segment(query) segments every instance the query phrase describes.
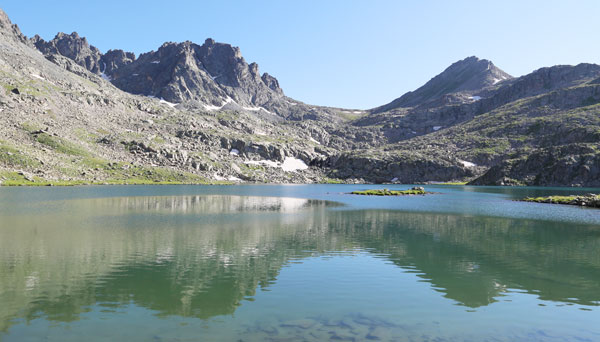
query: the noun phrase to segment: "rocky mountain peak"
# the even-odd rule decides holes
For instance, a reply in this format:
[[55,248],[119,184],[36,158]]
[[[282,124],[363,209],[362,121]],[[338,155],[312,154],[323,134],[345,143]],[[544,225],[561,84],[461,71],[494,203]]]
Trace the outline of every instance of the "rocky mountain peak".
[[93,73],[100,73],[102,69],[100,64],[100,60],[102,56],[101,52],[95,47],[89,44],[85,37],[80,37],[77,32],[67,34],[60,32],[51,40],[47,42],[37,35],[33,37],[31,41],[39,51],[46,55],[51,54],[58,54],[69,58]]
[[178,43],[168,42],[160,46],[158,50],[142,54],[138,59],[128,58],[129,62],[120,66],[114,71],[110,70],[113,84],[121,89],[131,93],[155,96],[174,103],[187,102],[196,102],[208,108],[221,108],[225,104],[233,102],[241,106],[258,106],[284,96],[276,79],[269,75],[261,77],[257,63],[248,64],[242,56],[239,48],[226,44],[216,42],[209,37],[202,46],[189,41]]
[[433,78],[424,85],[416,90],[408,93],[386,105],[374,109],[373,112],[383,112],[392,109],[402,107],[410,107],[425,103],[431,100],[436,99],[444,95],[459,92],[476,92],[501,82],[512,78],[512,76],[503,71],[494,65],[491,61],[471,56],[452,64],[441,73]]
[[7,14],[0,8],[0,35],[5,36],[10,39],[15,40],[22,42],[26,42],[27,38],[22,34],[19,28],[16,24],[13,24]]
[[280,87],[278,80],[274,77],[267,73],[264,73],[261,78],[264,83],[272,90],[279,94],[283,95],[283,91]]

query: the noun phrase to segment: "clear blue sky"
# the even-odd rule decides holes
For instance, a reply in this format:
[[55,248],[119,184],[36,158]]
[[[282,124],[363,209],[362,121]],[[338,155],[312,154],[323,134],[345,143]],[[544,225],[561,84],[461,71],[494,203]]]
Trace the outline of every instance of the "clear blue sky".
[[249,1],[245,0],[185,1],[123,0],[115,1],[29,0],[4,2],[1,6],[28,37],[38,33],[45,39],[51,39],[58,31],[77,32],[102,51],[118,48],[139,53],[157,49],[163,42],[190,40],[201,44],[208,37],[240,47],[247,62],[258,62],[261,72],[268,72],[278,78],[287,96],[313,104],[365,109],[384,104],[410,90],[414,90],[454,62],[471,55],[489,59],[508,73],[517,76],[528,73],[540,67],[559,64],[600,63],[600,1],[508,0],[490,1],[314,0]]

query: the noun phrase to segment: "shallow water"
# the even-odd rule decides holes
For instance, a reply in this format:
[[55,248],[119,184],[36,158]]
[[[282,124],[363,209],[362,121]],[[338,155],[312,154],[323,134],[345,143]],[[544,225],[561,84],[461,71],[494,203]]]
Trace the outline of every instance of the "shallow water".
[[[378,187],[359,185],[268,186],[143,186],[44,188],[0,188],[0,341],[91,341],[118,340],[141,341],[364,341],[600,341],[600,210],[511,201],[529,195],[597,193],[599,189],[571,189],[426,186],[434,195],[402,197],[365,197],[346,194],[353,190]],[[408,188],[389,185],[390,190]]]

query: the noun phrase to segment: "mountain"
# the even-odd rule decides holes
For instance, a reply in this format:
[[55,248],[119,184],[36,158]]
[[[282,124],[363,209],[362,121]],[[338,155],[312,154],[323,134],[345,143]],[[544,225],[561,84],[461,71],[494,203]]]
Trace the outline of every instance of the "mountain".
[[498,68],[490,61],[472,56],[455,63],[433,78],[424,85],[413,92],[409,92],[387,104],[372,110],[373,114],[387,111],[397,108],[411,107],[422,104],[447,94],[462,92],[475,94],[476,96],[479,91],[503,81],[513,79],[510,75]]
[[274,114],[279,117],[301,119],[310,118],[314,116],[298,115],[299,112],[312,112],[318,116],[332,116],[328,109],[315,106],[310,106],[286,97],[276,78],[267,73],[260,74],[258,65],[254,63],[248,64],[244,59],[239,48],[208,38],[202,46],[192,42],[174,43],[165,43],[155,51],[142,54],[137,58],[133,53],[120,50],[110,50],[104,55],[84,38],[74,32],[70,34],[59,33],[51,40],[47,42],[37,35],[29,41],[50,60],[56,62],[57,56],[67,57],[90,72],[101,76],[120,89],[129,93],[154,97],[176,104],[185,102],[187,106],[207,110],[230,109],[253,112],[267,118]]
[[28,40],[0,9],[0,171],[0,182],[7,184],[83,183],[225,182],[263,182],[306,183],[335,181],[350,182],[393,182],[468,181],[474,184],[600,186],[600,66],[594,64],[564,65],[542,68],[515,79],[486,60],[470,57],[455,63],[418,89],[408,93],[389,104],[367,111],[310,105],[286,96],[275,76],[260,72],[257,63],[246,63],[239,48],[209,39],[200,45],[192,42],[168,43],[139,56],[122,50],[100,51],[76,33],[58,34],[48,42],[37,36]]

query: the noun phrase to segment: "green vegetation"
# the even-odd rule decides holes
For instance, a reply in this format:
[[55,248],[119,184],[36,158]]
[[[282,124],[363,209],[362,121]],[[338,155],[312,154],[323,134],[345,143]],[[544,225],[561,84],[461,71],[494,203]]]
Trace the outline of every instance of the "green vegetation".
[[345,184],[345,182],[343,180],[339,179],[329,178],[325,177],[319,182],[322,184]]
[[393,196],[416,195],[424,195],[428,193],[422,188],[417,187],[409,190],[396,190],[380,189],[376,189],[360,191],[354,191],[350,193],[356,195],[379,196]]
[[600,195],[592,194],[581,196],[574,195],[566,196],[557,196],[535,197],[528,197],[520,200],[525,202],[548,203],[557,204],[574,205],[590,207],[600,208]]
[[10,167],[31,168],[40,167],[40,162],[31,158],[17,149],[12,146],[1,140],[0,141],[0,165]]
[[90,155],[88,152],[76,145],[62,138],[50,135],[46,133],[41,133],[36,135],[36,141],[49,147],[58,152],[69,155],[76,156],[81,156],[86,157]]

